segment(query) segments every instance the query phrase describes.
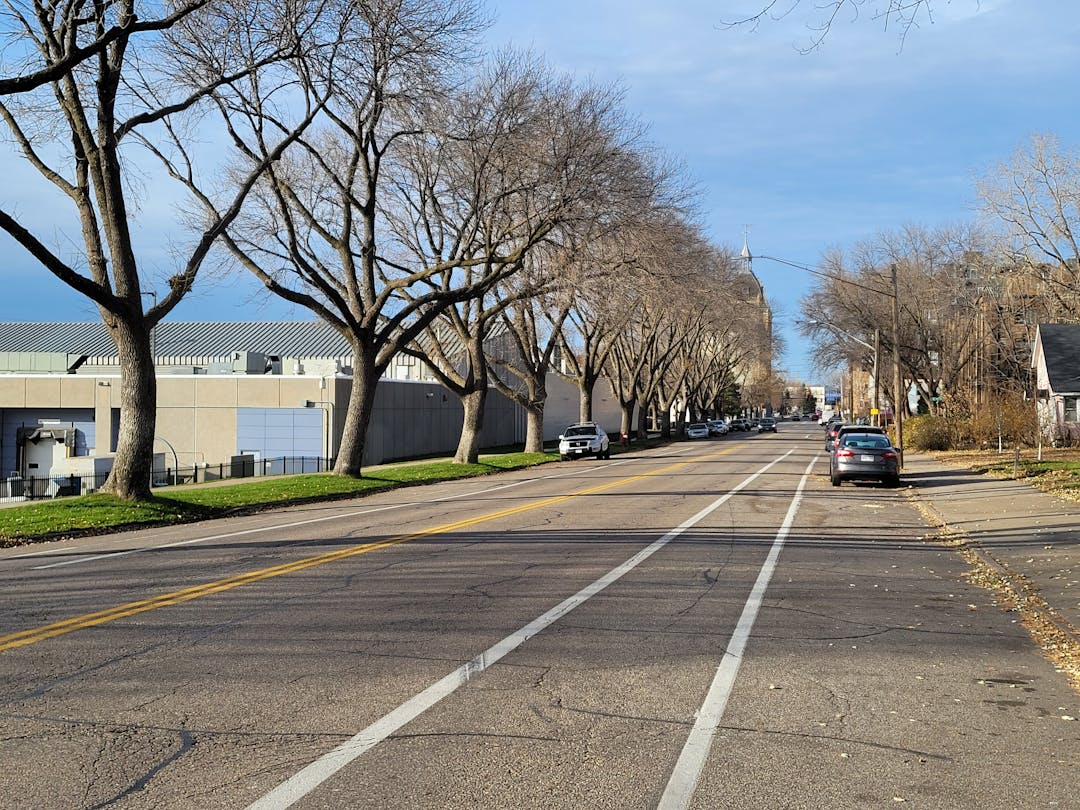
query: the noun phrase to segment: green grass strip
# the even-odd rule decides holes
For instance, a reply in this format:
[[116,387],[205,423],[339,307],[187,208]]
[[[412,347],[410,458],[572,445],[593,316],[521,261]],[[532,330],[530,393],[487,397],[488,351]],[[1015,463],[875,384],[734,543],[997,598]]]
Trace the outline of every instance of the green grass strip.
[[236,483],[203,485],[187,488],[162,490],[149,502],[128,502],[100,493],[0,508],[0,546],[9,546],[68,536],[109,532],[122,529],[182,523],[291,504],[360,496],[376,491],[484,475],[496,472],[523,468],[557,460],[558,454],[517,452],[482,457],[478,464],[456,464],[444,460],[377,467],[355,479],[324,473],[241,480]]

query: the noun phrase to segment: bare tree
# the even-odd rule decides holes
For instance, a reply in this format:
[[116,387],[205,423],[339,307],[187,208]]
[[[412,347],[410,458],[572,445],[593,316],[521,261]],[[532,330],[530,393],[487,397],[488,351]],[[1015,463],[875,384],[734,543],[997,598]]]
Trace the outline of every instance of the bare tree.
[[[270,292],[306,308],[335,328],[348,342],[354,356],[353,382],[334,473],[358,477],[377,383],[394,356],[417,337],[448,304],[475,295],[480,288],[435,288],[405,296],[450,270],[491,259],[506,266],[521,260],[518,255],[471,256],[472,244],[449,243],[433,263],[419,263],[383,247],[382,236],[390,230],[384,216],[393,177],[386,172],[397,152],[424,135],[438,113],[438,101],[451,92],[473,55],[475,39],[485,22],[474,0],[386,0],[357,4],[344,0],[327,0],[326,9],[338,23],[335,28],[313,32],[317,39],[306,46],[304,62],[294,75],[295,91],[315,96],[324,82],[332,85],[333,93],[313,132],[275,163],[243,221],[229,232],[224,241],[240,264],[259,278]],[[256,88],[240,113],[226,110],[229,117],[252,115],[258,126],[271,125],[275,99]],[[249,162],[268,158],[263,143],[251,142]]]
[[[103,489],[126,499],[149,499],[156,412],[156,383],[149,331],[187,295],[215,240],[240,209],[240,202],[279,148],[279,143],[268,143],[267,158],[219,187],[217,213],[199,222],[190,247],[167,280],[168,290],[150,309],[144,309],[145,277],[140,270],[137,230],[138,145],[157,155],[178,133],[184,114],[197,111],[212,90],[243,80],[295,51],[295,31],[304,11],[260,2],[179,5],[174,12],[140,24],[135,0],[110,3],[61,5],[8,3],[2,19],[6,36],[18,36],[22,73],[4,89],[32,88],[0,101],[0,115],[18,152],[73,209],[83,245],[77,256],[66,257],[26,224],[26,218],[6,207],[0,210],[0,226],[57,278],[94,301],[117,348],[121,372],[120,425],[114,466]],[[184,44],[193,33],[201,38],[200,46],[215,57],[192,70],[183,62]]]
[[[464,420],[455,461],[472,464],[477,460],[489,379],[488,338],[506,310],[531,297],[547,294],[557,283],[558,273],[551,271],[559,237],[554,234],[583,217],[583,206],[591,207],[609,143],[593,108],[585,119],[572,113],[587,96],[597,105],[612,106],[618,97],[574,89],[565,79],[555,79],[535,59],[507,53],[501,56],[478,80],[471,92],[449,100],[446,118],[460,123],[442,130],[427,141],[427,148],[409,152],[401,162],[402,173],[396,184],[397,211],[389,216],[404,252],[421,264],[436,262],[450,245],[464,245],[469,261],[465,266],[448,267],[419,286],[422,291],[473,289],[476,295],[449,305],[424,330],[412,352],[426,359],[437,378],[463,400]],[[504,344],[513,344],[514,338],[504,334]],[[514,256],[514,262],[504,262],[500,256]],[[581,170],[591,165],[594,173]]]
[[572,301],[554,334],[560,344],[558,374],[579,388],[579,416],[582,421],[591,421],[593,392],[617,340],[633,316],[640,278],[649,275],[648,266],[657,267],[674,245],[689,238],[690,229],[685,223],[696,203],[697,190],[688,181],[683,168],[649,149],[631,151],[625,157],[625,166],[616,174],[621,180],[602,215],[594,220],[588,232],[579,236],[571,260],[575,270],[564,277],[572,286]]
[[557,335],[560,362],[552,370],[579,388],[579,420],[585,422],[593,420],[593,398],[595,386],[602,374],[616,340],[631,315],[631,307],[626,304],[626,274],[634,267],[634,258],[623,238],[597,239],[591,244],[588,253],[603,271],[588,272],[575,288],[571,303]]
[[556,94],[562,101],[545,138],[568,156],[560,191],[566,209],[557,229],[553,229],[544,243],[527,258],[523,273],[501,286],[500,293],[508,303],[500,315],[512,350],[495,357],[497,369],[490,379],[497,390],[518,403],[526,411],[526,452],[539,452],[543,449],[546,382],[553,358],[563,342],[562,330],[577,291],[605,275],[609,269],[590,260],[596,256],[593,244],[602,241],[626,222],[626,210],[647,207],[656,197],[658,181],[637,145],[641,127],[626,118],[621,106],[621,94],[612,87],[584,86],[576,90],[567,82]]
[[[805,53],[819,48],[827,37],[834,25],[845,20],[854,22],[864,15],[887,31],[896,30],[902,47],[910,31],[924,23],[933,24],[935,0],[824,0],[820,2],[806,3],[801,0],[767,0],[761,4],[756,12],[746,16],[722,22],[723,27],[748,26],[754,28],[767,21],[775,21],[795,16],[801,8],[812,5],[811,17],[805,24],[811,34],[810,44],[802,49]],[[969,0],[977,4],[979,0]]]
[[1008,265],[1025,278],[1025,293],[1048,299],[1046,314],[1049,318],[1073,321],[1080,319],[1080,151],[1063,149],[1055,136],[1043,134],[1032,136],[1030,143],[1016,149],[1010,161],[1000,165],[981,180],[978,187],[984,213],[1004,226],[1012,247]]
[[121,4],[116,16],[100,13],[108,9],[91,10],[87,2],[47,3],[28,3],[17,0],[4,0],[0,12],[0,35],[9,40],[4,67],[0,71],[0,95],[27,93],[61,79],[87,60],[99,56],[120,39],[168,30],[181,20],[206,5],[210,0],[191,0],[163,8],[136,8],[134,4]]
[[849,264],[841,253],[835,251],[824,258],[825,276],[815,292],[803,301],[804,332],[818,343],[816,354],[823,366],[870,365],[872,353],[868,347],[876,330],[880,340],[879,360],[892,351],[890,267],[896,266],[900,293],[900,355],[904,378],[917,387],[924,402],[933,411],[941,401],[960,396],[962,386],[974,379],[972,371],[981,344],[978,316],[992,291],[984,284],[986,244],[980,232],[965,225],[932,229],[910,226],[894,232],[883,233],[856,246]]

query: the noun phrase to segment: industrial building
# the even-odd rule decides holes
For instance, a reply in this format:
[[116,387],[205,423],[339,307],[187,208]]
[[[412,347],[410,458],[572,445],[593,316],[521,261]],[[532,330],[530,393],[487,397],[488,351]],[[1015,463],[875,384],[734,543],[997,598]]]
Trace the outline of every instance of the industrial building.
[[[271,473],[296,471],[296,459],[332,459],[339,442],[352,381],[352,354],[342,336],[320,320],[286,322],[162,322],[151,336],[158,374],[158,404],[154,466],[168,470],[202,470],[227,475],[238,470]],[[116,444],[119,421],[120,383],[118,359],[111,338],[102,323],[30,323],[0,322],[0,464],[1,496],[13,494],[18,486],[8,481],[32,478],[48,479],[106,473]],[[459,437],[463,411],[457,398],[433,381],[418,378],[414,360],[405,357],[379,384],[372,422],[366,439],[364,464],[454,451]],[[492,390],[489,397],[481,446],[500,446],[524,442],[525,418],[516,405]],[[578,416],[577,390],[553,376],[548,389],[547,432],[553,436]],[[597,406],[617,422],[617,411],[608,392],[597,391]]]

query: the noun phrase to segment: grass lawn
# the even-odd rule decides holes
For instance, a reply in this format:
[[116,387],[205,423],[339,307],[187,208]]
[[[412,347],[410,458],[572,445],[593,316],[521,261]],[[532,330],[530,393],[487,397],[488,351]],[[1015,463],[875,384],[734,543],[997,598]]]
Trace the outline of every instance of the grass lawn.
[[0,509],[0,547],[62,537],[107,532],[121,529],[187,522],[297,503],[361,496],[374,491],[482,475],[527,467],[558,460],[557,453],[517,453],[483,456],[478,464],[462,465],[442,460],[377,467],[357,480],[326,473],[243,480],[239,483],[162,490],[148,503],[131,503],[103,494],[28,503]]

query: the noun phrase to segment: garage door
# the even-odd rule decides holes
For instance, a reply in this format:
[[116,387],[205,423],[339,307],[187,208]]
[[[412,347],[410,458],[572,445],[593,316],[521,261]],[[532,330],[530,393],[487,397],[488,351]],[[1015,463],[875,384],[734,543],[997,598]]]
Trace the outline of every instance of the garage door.
[[321,409],[303,408],[283,409],[239,408],[237,412],[237,454],[257,454],[261,460],[292,457],[305,457],[318,458],[325,456],[325,444],[323,430],[325,412]]

